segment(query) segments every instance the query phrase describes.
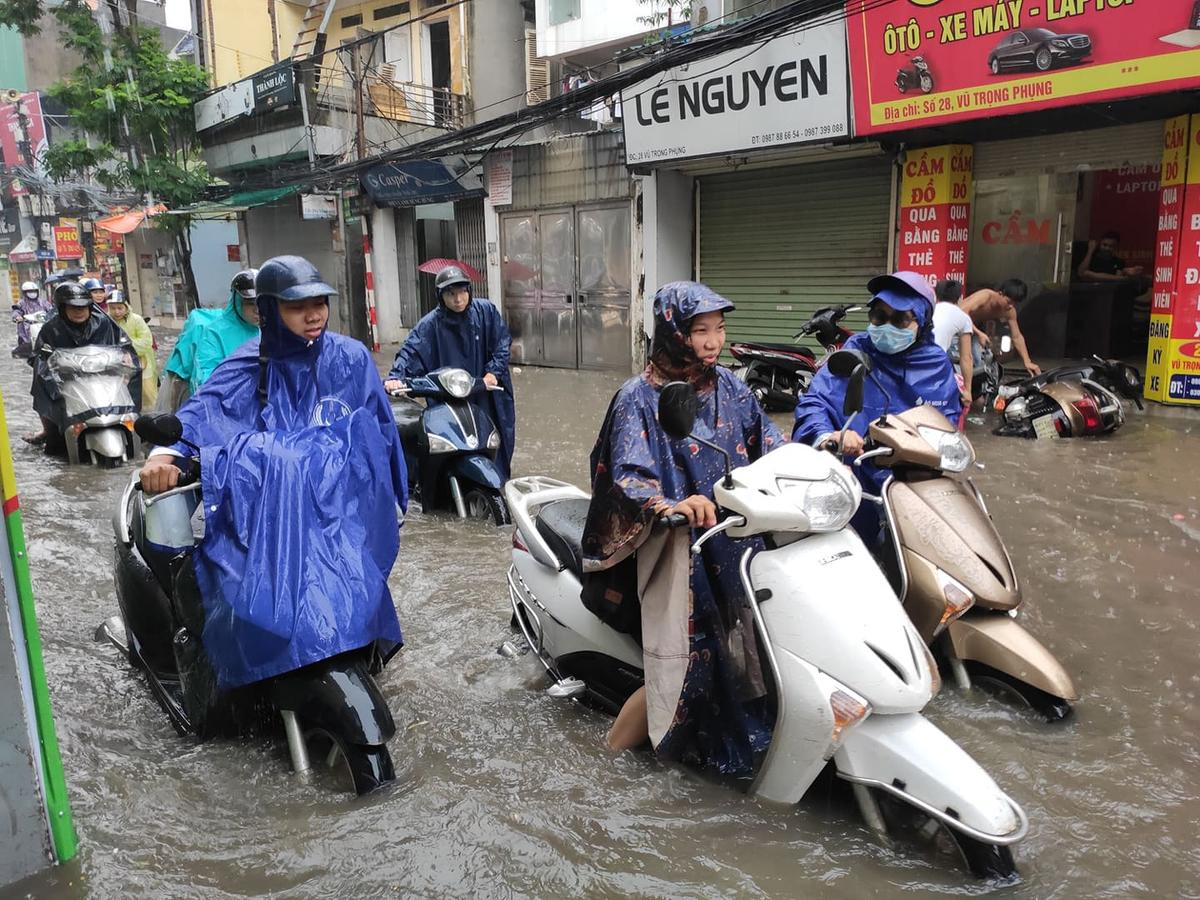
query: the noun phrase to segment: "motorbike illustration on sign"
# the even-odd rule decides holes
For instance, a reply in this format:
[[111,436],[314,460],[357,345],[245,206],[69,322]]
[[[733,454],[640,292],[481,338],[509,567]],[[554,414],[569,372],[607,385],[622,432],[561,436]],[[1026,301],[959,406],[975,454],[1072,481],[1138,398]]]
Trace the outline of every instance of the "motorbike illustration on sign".
[[856,134],[869,134],[1067,105],[1200,87],[1200,11],[1195,0],[1051,0],[1036,4],[1018,0],[898,0],[886,4],[869,0],[847,0],[847,31]]

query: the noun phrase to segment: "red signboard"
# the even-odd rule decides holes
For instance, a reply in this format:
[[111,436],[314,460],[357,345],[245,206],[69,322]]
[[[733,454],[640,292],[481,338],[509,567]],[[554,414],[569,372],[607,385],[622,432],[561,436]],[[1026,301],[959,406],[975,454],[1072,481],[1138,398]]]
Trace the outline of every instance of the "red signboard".
[[61,260],[66,259],[80,259],[84,256],[80,238],[80,230],[77,220],[72,224],[62,224],[53,227],[53,232],[56,257]]
[[[48,147],[46,131],[39,96],[36,92],[22,94],[19,106],[15,103],[0,103],[0,153],[4,165],[8,167],[26,166],[29,161],[21,151],[20,143],[28,137],[30,152],[35,171],[41,172],[41,161]],[[14,182],[12,192],[14,196],[26,194],[27,190]],[[22,128],[21,113],[25,120]]]
[[1200,7],[1192,0],[893,0],[848,0],[848,29],[855,134],[866,134],[1153,93],[1200,87]]
[[969,238],[972,155],[972,147],[963,145],[946,145],[909,151],[905,154],[901,187],[898,268],[923,274],[932,286],[945,277],[965,284]]
[[1157,222],[1160,200],[1160,165],[1142,165],[1095,172],[1090,234],[1097,238],[1110,231],[1120,234],[1120,249],[1118,254],[1127,266],[1142,266],[1148,273],[1155,261]]

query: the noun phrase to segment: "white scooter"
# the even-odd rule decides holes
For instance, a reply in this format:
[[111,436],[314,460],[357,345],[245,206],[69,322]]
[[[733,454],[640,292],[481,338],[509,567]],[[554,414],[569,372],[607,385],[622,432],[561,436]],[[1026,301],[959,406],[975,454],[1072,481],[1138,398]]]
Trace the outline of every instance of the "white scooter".
[[[886,840],[885,812],[900,811],[903,819],[944,827],[976,876],[1010,878],[1016,873],[1011,847],[1025,836],[1029,825],[1022,810],[965,751],[920,713],[940,686],[932,657],[866,547],[847,525],[862,496],[856,478],[832,455],[804,445],[786,444],[748,466],[729,472],[713,489],[725,519],[695,541],[693,553],[720,531],[736,538],[763,536],[768,550],[748,549],[741,561],[741,578],[770,676],[775,718],[772,742],[750,790],[779,803],[796,804],[828,764],[850,785],[867,824]],[[602,623],[581,602],[581,538],[590,497],[583,490],[548,478],[528,477],[508,481],[505,494],[516,526],[508,581],[514,615],[527,641],[554,681],[548,692],[555,696],[585,698],[613,712],[642,683],[643,653],[634,640]],[[697,403],[690,385],[667,385],[660,394],[659,421],[673,439],[689,438]],[[863,372],[851,379],[845,413],[862,408]]]

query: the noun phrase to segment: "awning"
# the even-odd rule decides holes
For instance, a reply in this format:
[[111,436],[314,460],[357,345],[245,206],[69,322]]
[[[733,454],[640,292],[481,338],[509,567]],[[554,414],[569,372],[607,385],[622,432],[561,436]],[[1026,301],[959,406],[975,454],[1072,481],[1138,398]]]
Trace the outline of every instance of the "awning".
[[138,208],[115,214],[95,221],[95,226],[113,233],[128,234],[137,229],[148,215],[153,216],[167,212],[165,205],[158,204],[148,211],[144,208]]
[[216,218],[225,217],[232,213],[240,212],[252,208],[269,204],[294,194],[298,191],[299,186],[289,186],[239,192],[219,201],[204,201],[175,209],[167,210],[167,214],[189,215],[200,218]]
[[8,254],[8,258],[11,263],[26,263],[36,261],[36,252],[38,243],[35,235],[26,235],[16,246],[12,248]]

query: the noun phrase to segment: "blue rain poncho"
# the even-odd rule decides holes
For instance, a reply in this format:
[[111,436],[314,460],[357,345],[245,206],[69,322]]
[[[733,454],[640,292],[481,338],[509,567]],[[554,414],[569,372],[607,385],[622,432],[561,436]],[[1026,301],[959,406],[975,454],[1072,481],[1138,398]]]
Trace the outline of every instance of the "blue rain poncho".
[[510,478],[512,457],[515,446],[515,404],[509,364],[511,337],[499,310],[489,300],[472,297],[469,306],[461,313],[453,313],[442,302],[416,324],[398,353],[388,377],[401,380],[423,375],[442,367],[458,367],[479,379],[491,372],[504,391],[491,391],[471,401],[486,405],[501,435],[501,445],[496,458],[503,480]]
[[191,392],[195,392],[210,378],[217,366],[235,350],[259,334],[258,326],[246,321],[242,315],[242,296],[235,291],[231,293],[228,304],[219,313],[203,322],[195,338],[195,353],[190,380]]
[[[205,535],[193,557],[206,616],[202,637],[223,690],[251,683],[352,650],[371,647],[384,661],[402,645],[402,633],[386,581],[400,547],[397,508],[407,509],[407,474],[391,408],[370,354],[358,341],[326,332],[313,343],[296,336],[282,324],[274,298],[259,297],[264,333],[240,347],[178,412],[187,439],[200,446]],[[171,449],[189,455],[181,443]]]
[[[870,358],[873,376],[866,379],[864,387],[864,408],[850,420],[849,429],[865,437],[869,424],[883,414],[888,402],[875,381],[880,383],[891,398],[889,412],[901,412],[921,404],[931,404],[957,425],[962,412],[961,396],[950,358],[932,339],[932,304],[925,300],[883,295],[893,308],[908,308],[917,318],[921,326],[915,343],[902,353],[890,354],[881,353],[866,332],[853,335],[843,349],[862,351]],[[834,376],[826,367],[822,367],[796,406],[793,440],[813,445],[825,435],[839,431],[847,422],[842,410],[849,379]],[[869,547],[878,545],[880,520],[874,504],[864,501],[851,523]],[[853,468],[866,491],[877,496],[891,471],[868,462]]]
[[[713,485],[725,474],[722,455],[690,439],[673,440],[658,426],[658,393],[667,381],[688,380],[698,391],[699,411],[692,433],[726,449],[732,467],[745,466],[786,441],[743,383],[724,367],[704,367],[685,346],[688,320],[704,312],[731,309],[733,305],[700,283],[680,282],[666,285],[656,293],[654,350],[647,370],[626,382],[612,400],[591,458],[593,495],[582,541],[585,577],[584,603],[601,619],[642,639],[652,741],[660,758],[681,760],[730,775],[746,776],[769,741],[769,730],[755,706],[763,691],[753,627],[744,604],[738,564],[744,552],[762,542],[718,535],[705,544],[699,557],[690,557],[689,596],[673,600],[687,627],[671,622],[650,632],[644,628],[643,602],[657,606],[661,598],[639,597],[632,552],[644,549],[650,522],[679,502],[697,493],[713,499]],[[666,715],[654,714],[658,705]]]

